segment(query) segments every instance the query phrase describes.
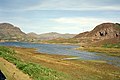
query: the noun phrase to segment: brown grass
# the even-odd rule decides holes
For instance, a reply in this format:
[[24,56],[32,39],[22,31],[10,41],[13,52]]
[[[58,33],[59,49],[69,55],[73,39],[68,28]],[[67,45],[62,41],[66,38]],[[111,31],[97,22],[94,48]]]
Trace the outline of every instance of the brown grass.
[[58,71],[61,71],[68,74],[71,78],[73,80],[119,80],[120,78],[120,67],[116,67],[111,65],[109,65],[103,62],[95,61],[90,61],[74,60],[60,60],[67,57],[68,57],[70,56],[55,55],[51,55],[35,52],[35,50],[34,49],[20,48],[10,47],[13,49],[17,52],[16,57],[21,59],[22,61],[31,62],[37,63],[41,65],[46,66],[46,67],[54,69]]
[[92,52],[97,52],[104,53],[108,55],[120,57],[120,49],[118,48],[109,48],[97,47],[86,47],[84,48],[76,48],[79,50],[84,50]]

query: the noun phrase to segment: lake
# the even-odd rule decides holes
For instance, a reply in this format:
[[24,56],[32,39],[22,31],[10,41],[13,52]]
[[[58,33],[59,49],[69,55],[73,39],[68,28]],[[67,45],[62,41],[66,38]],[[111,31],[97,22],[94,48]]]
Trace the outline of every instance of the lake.
[[57,44],[42,44],[32,43],[18,42],[1,42],[0,45],[3,46],[12,46],[19,47],[32,48],[36,48],[38,52],[50,54],[66,55],[75,56],[77,57],[72,59],[76,59],[89,60],[94,60],[105,61],[109,64],[115,65],[116,66],[120,66],[120,58],[118,57],[106,55],[102,53],[91,52],[76,50],[74,49],[80,46],[67,45]]

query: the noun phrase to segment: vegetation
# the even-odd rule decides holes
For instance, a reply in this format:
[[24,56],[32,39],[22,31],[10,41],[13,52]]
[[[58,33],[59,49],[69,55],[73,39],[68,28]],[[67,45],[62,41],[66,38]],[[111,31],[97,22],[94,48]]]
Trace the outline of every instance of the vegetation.
[[[14,49],[16,52],[17,50],[17,56],[21,59],[42,65],[55,70],[66,73],[68,76],[68,78],[66,79],[64,78],[63,80],[119,80],[120,78],[120,71],[119,67],[118,67],[111,65],[106,64],[106,62],[102,61],[94,60],[96,61],[91,60],[93,61],[83,60],[62,60],[62,59],[71,57],[72,56],[55,55],[51,54],[53,55],[38,53],[37,55],[36,52],[33,50],[35,49],[21,48],[11,48]],[[57,80],[56,78],[55,80]]]
[[[11,47],[11,49],[4,47],[1,47],[0,49],[1,53],[0,56],[3,57],[8,60],[15,64],[17,68],[18,68],[22,71],[30,76],[34,80],[119,80],[120,78],[120,68],[118,67],[106,64],[104,61],[94,61],[76,60],[60,60],[67,57],[67,56],[54,55],[44,54],[41,53],[37,54],[36,53],[34,50],[34,49],[25,48],[21,48]],[[7,53],[4,51],[3,50],[2,48],[3,48],[7,51],[10,52],[10,51],[14,52],[16,51],[17,52],[13,54]],[[24,80],[22,79],[16,78],[16,80]],[[5,53],[8,56],[4,56]],[[45,66],[47,67],[42,67]],[[14,49],[15,51],[13,51]],[[11,80],[13,80],[12,78]],[[21,76],[22,78],[22,75]]]
[[91,46],[87,47],[81,47],[77,49],[80,50],[85,50],[91,52],[95,52],[104,53],[111,56],[115,56],[120,57],[120,41],[119,43],[113,44],[108,44],[110,43],[103,44],[103,45],[99,47],[93,46],[89,47]]
[[15,51],[9,48],[4,47],[0,47],[0,57],[2,57],[12,63],[16,65],[16,67],[23,71],[23,72],[27,74],[35,80],[66,80],[67,79],[67,75],[61,72],[60,72],[47,68],[35,63],[30,63],[21,61],[20,59],[16,58],[14,54],[16,54]]
[[101,47],[108,48],[120,48],[120,41],[119,43],[113,44],[105,44]]
[[44,67],[40,66],[39,64],[31,63],[27,63],[19,62],[19,64],[18,62],[16,66],[25,73],[32,77],[34,80],[64,80],[66,75],[63,75],[63,73],[58,72],[54,70]]
[[68,39],[58,38],[59,39],[55,39],[43,41],[40,42],[47,43],[73,43],[71,44],[79,43],[79,40],[72,38]]
[[117,25],[114,27],[120,28],[120,24],[116,23]]
[[87,47],[83,48],[78,48],[78,50],[85,50],[91,52],[95,52],[104,53],[111,56],[115,56],[120,57],[120,49],[118,48],[114,48],[110,47],[112,48],[105,47],[107,48],[103,47]]

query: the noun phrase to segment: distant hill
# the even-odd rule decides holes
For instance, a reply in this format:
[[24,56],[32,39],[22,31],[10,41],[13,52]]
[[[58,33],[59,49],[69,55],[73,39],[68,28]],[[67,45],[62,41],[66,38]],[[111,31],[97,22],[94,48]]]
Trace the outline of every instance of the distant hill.
[[28,37],[37,39],[38,37],[39,39],[39,35],[33,32],[31,32],[27,34]]
[[8,41],[12,40],[13,42],[13,40],[18,41],[22,41],[26,39],[26,34],[19,29],[19,28],[14,26],[14,25],[7,23],[0,23],[0,40],[7,40],[5,41],[10,40]]
[[69,39],[67,38],[72,38],[77,34],[62,34],[54,32],[52,32],[48,33],[40,34],[39,37],[40,40],[48,40],[60,38]]
[[39,40],[50,40],[60,38],[69,39],[67,38],[72,38],[77,34],[62,34],[54,32],[46,33],[41,34],[37,34],[32,32],[33,33],[29,33],[26,35],[32,38],[35,38]]
[[22,41],[35,42],[43,40],[48,40],[60,38],[66,38],[64,39],[72,38],[76,35],[74,34],[62,34],[54,32],[47,33],[41,34],[37,34],[33,32],[27,34],[21,31],[21,29],[9,23],[0,23],[0,41]]
[[81,43],[90,43],[88,44],[93,43],[100,43],[98,44],[102,43],[101,44],[109,42],[109,43],[114,42],[120,42],[120,24],[118,23],[102,23],[104,24],[97,25],[92,31],[88,32],[81,33],[75,36],[74,39],[78,39]]
[[54,32],[46,33],[42,34],[30,33],[27,34],[21,31],[20,28],[16,27],[13,25],[9,23],[0,23],[0,41],[23,41],[38,42],[42,40],[52,40],[49,42],[58,42],[56,43],[62,42],[63,44],[63,42],[67,43],[71,42],[69,43],[78,43],[82,44],[89,45],[93,44],[98,45],[106,43],[115,43],[120,42],[120,24],[118,23],[103,23],[99,25],[96,26],[92,31],[86,32],[81,33],[77,35],[75,34],[62,34]]

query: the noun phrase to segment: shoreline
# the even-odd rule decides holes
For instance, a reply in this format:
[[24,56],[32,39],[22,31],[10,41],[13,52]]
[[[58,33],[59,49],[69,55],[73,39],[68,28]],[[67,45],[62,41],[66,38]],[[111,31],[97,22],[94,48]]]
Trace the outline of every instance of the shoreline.
[[80,48],[76,48],[76,50],[81,50],[91,52],[95,52],[105,54],[111,56],[120,57],[120,49],[118,48],[110,48],[96,47],[78,47]]
[[[78,60],[60,60],[67,57],[70,58],[67,56],[63,55],[47,54],[36,52],[35,49],[31,48],[14,47],[8,47],[10,48],[14,50],[15,50],[16,54],[15,55],[16,58],[20,59],[24,62],[30,62],[42,65],[43,66],[47,67],[51,69],[56,70],[60,72],[66,73],[71,78],[67,80],[74,80],[72,79],[79,80],[91,80],[89,79],[93,80],[94,79],[99,80],[103,80],[105,79],[110,80],[110,79],[112,80],[120,78],[120,72],[119,74],[120,70],[120,67],[113,66],[101,61],[100,62],[95,60],[96,61],[92,61]],[[99,75],[101,77],[98,77]],[[96,76],[97,74],[98,76]]]
[[[97,53],[102,53],[102,54],[98,54],[99,55],[105,54],[110,56],[120,57],[120,50],[116,48],[102,48],[102,47],[83,47],[83,46],[77,48],[74,48],[75,50],[88,51],[88,52],[97,52]],[[35,52],[35,53],[38,53],[38,54],[40,53],[40,54],[44,54],[44,55],[46,54],[46,55],[57,55],[57,56],[65,56],[63,59],[60,60],[81,60],[80,58],[78,59],[78,56],[72,56],[72,55],[62,55],[62,54],[49,54],[49,53],[41,53],[41,52],[38,52],[36,48],[29,48],[29,49],[33,49],[34,51],[33,53]],[[25,47],[20,47],[19,46],[15,48],[25,48]],[[39,44],[39,43],[35,43],[35,44]],[[40,44],[44,44],[44,43],[40,43]],[[60,45],[64,45],[64,44],[60,44]],[[13,46],[9,46],[9,47],[13,47]],[[29,42],[26,42],[26,43],[29,43]],[[112,53],[111,51],[113,51]],[[22,42],[25,43],[25,42]],[[116,54],[115,54],[116,51]],[[33,43],[34,44],[34,43]],[[114,53],[113,52],[114,52]],[[94,61],[94,60],[93,60]],[[98,62],[99,62],[99,61]]]
[[[76,45],[74,46],[80,46],[80,44],[75,43],[77,44],[71,43],[50,43],[38,42],[26,42],[22,41],[24,42],[20,41],[22,43],[29,43],[42,44],[54,44],[67,45],[74,45],[72,46]],[[18,41],[3,41],[6,42],[20,42]],[[2,42],[0,41],[0,43],[4,43]]]

